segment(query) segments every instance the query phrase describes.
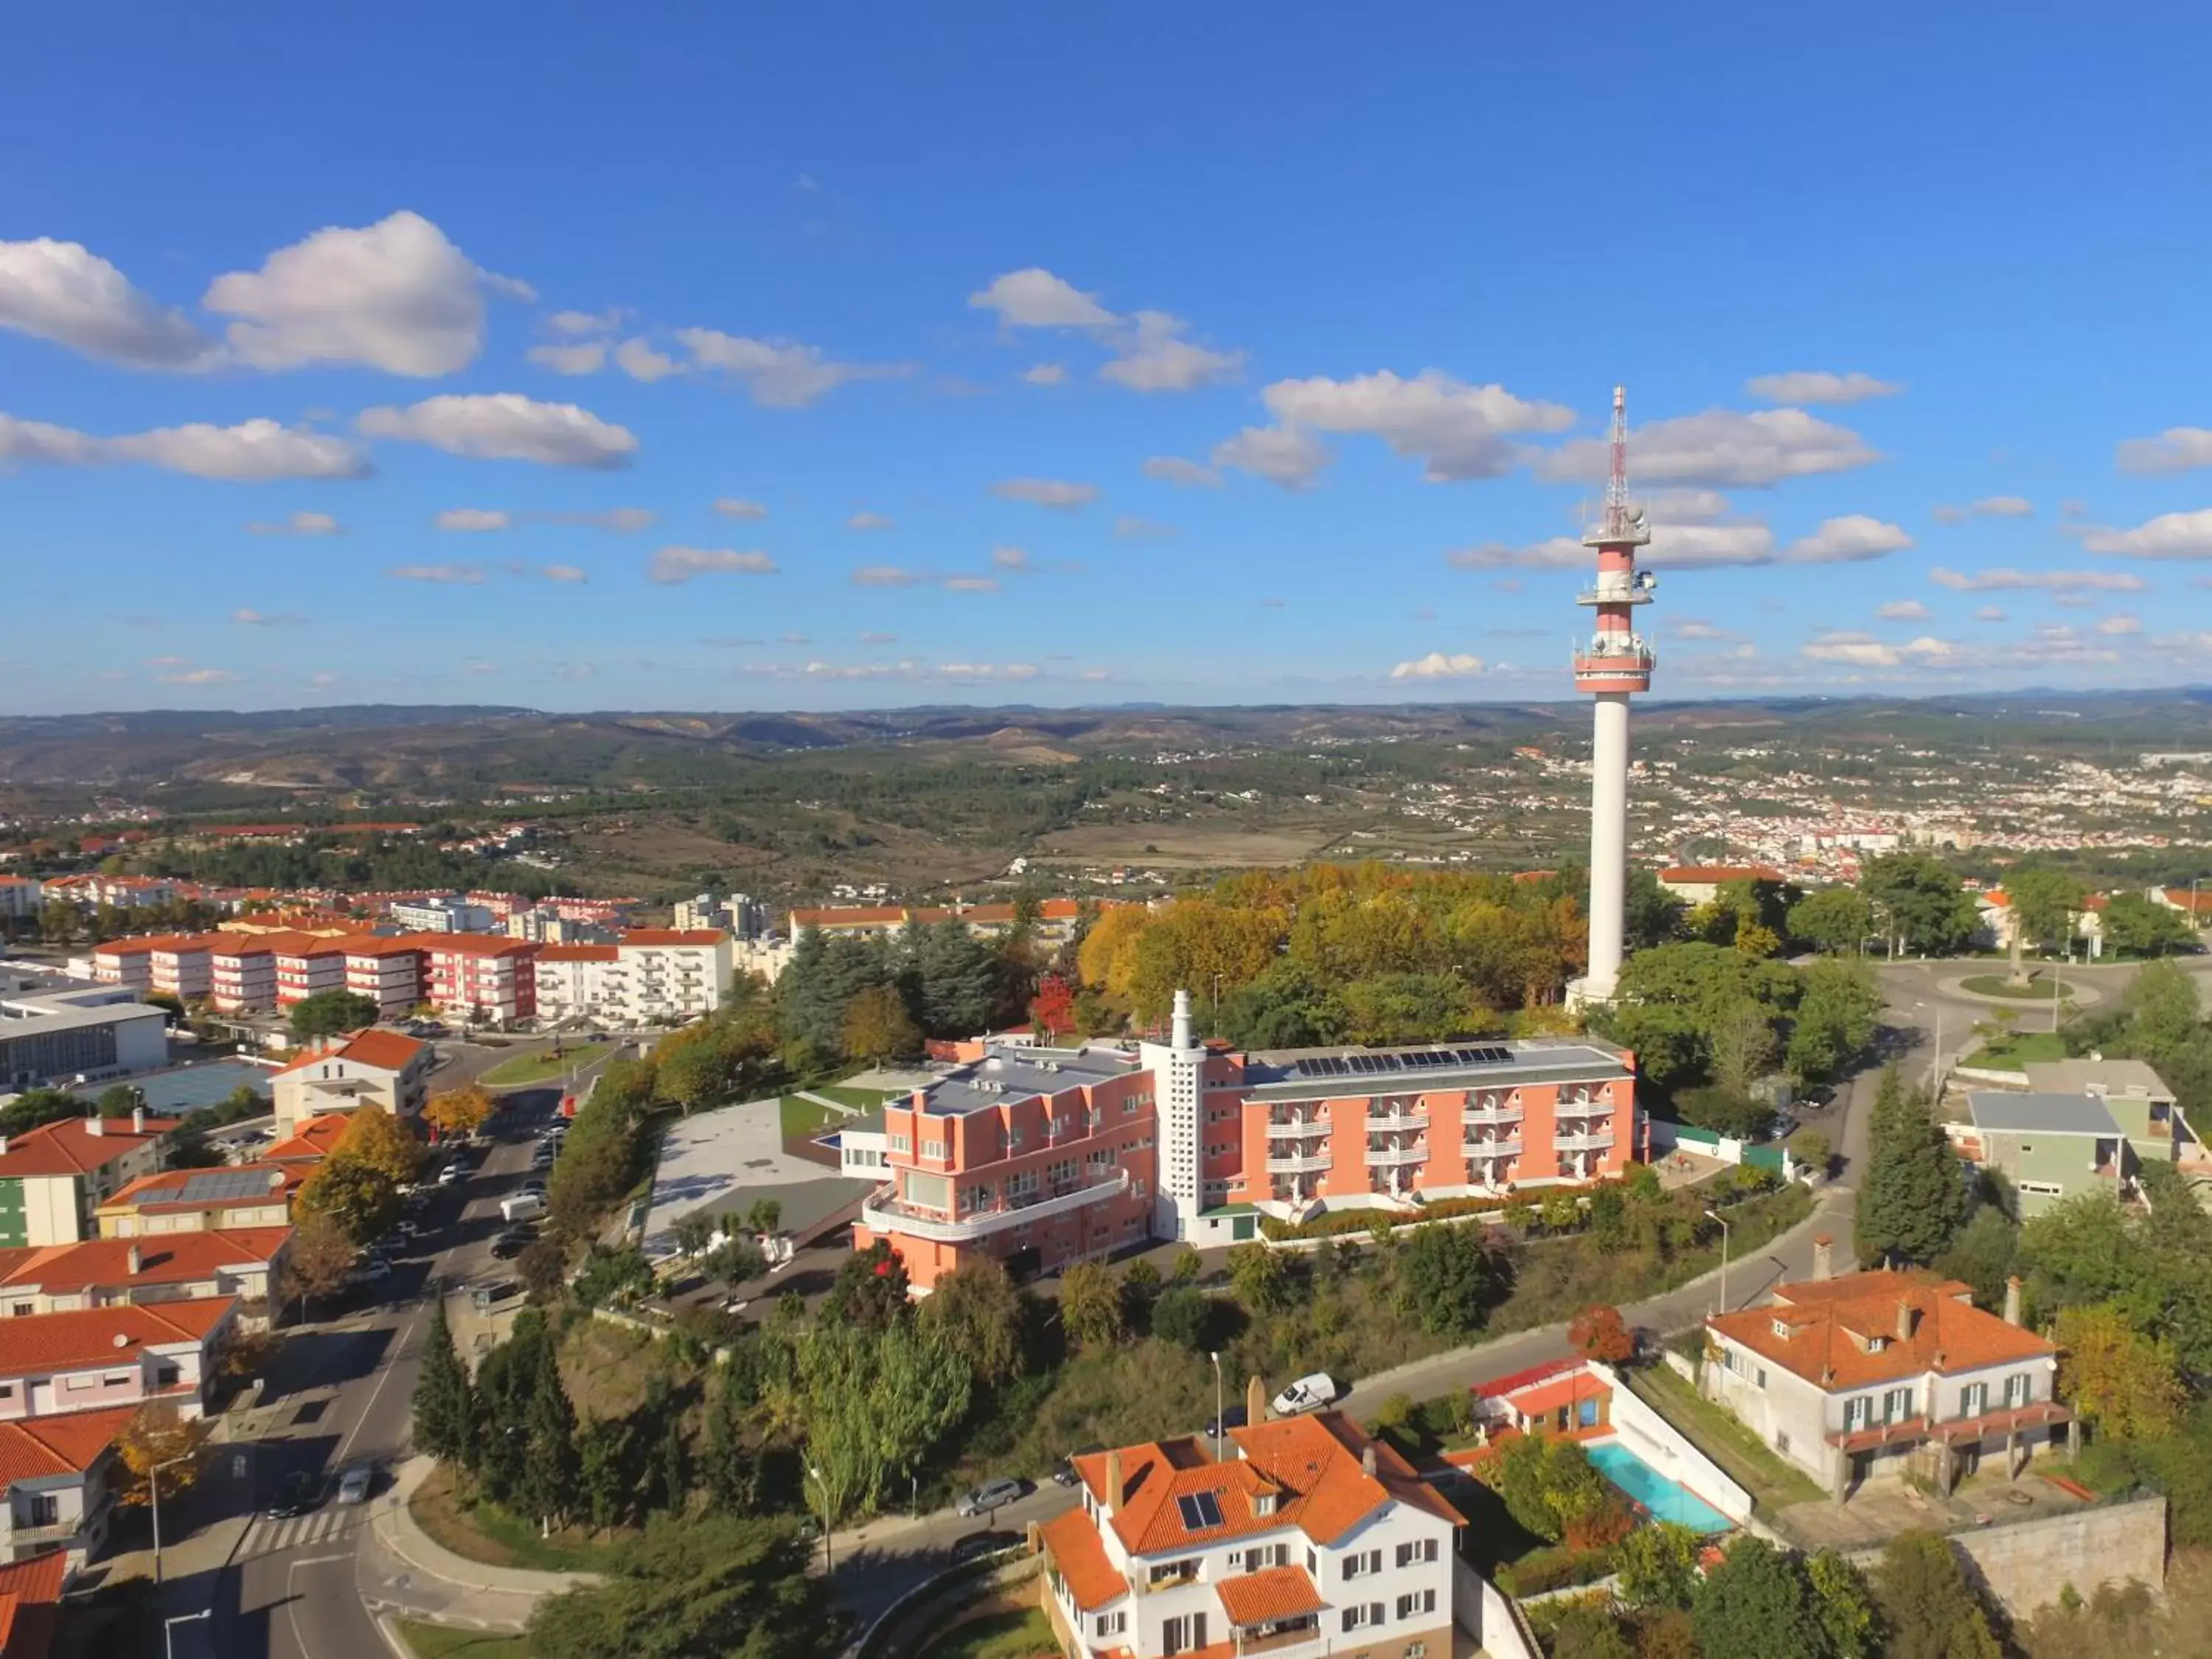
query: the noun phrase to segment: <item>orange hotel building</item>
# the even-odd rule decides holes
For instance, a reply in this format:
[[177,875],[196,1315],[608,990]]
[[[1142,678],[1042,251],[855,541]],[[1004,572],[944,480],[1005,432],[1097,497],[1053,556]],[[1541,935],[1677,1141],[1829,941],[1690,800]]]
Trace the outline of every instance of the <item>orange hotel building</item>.
[[1155,1237],[1210,1247],[1254,1237],[1261,1215],[1297,1219],[1327,1209],[1370,1208],[1417,1219],[1426,1200],[1509,1194],[1618,1176],[1644,1146],[1632,1054],[1589,1038],[1240,1053],[1193,1039],[1187,998],[1181,997],[1168,1042],[1061,1050],[994,1038],[964,1046],[958,1068],[884,1113],[889,1180],[866,1201],[854,1233],[858,1249],[884,1238],[900,1250],[915,1287],[927,1291],[938,1274],[983,1254],[1000,1256],[1016,1270],[1052,1271]]

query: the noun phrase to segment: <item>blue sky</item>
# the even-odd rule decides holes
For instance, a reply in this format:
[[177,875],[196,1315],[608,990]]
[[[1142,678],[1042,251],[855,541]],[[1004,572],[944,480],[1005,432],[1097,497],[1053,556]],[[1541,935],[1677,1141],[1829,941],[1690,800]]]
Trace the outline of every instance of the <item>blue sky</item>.
[[11,25],[10,119],[0,129],[0,549],[16,624],[0,634],[0,707],[9,712],[460,700],[577,708],[1565,697],[1583,554],[1573,543],[1613,384],[1629,386],[1632,466],[1655,526],[1656,695],[2152,684],[2212,680],[2212,151],[2193,125],[2212,25],[2190,8],[1558,8],[1208,6],[152,6],[35,9]]

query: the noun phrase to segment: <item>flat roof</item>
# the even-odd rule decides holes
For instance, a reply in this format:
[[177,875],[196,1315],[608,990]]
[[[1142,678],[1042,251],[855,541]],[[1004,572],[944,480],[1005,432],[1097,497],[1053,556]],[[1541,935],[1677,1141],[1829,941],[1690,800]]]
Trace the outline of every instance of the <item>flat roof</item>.
[[2134,1094],[2171,1102],[2175,1093],[2150,1064],[2141,1060],[2080,1057],[2055,1061],[2027,1062],[2023,1068],[2031,1091],[2062,1093],[2085,1092],[2095,1088],[2112,1094]]
[[965,1065],[924,1090],[921,1109],[933,1115],[959,1115],[1029,1098],[1127,1077],[1136,1069],[1136,1057],[1122,1050],[1096,1048],[1062,1049],[1010,1045],[991,1048],[983,1059]]
[[1968,1111],[1976,1127],[1990,1132],[2019,1133],[2039,1133],[2121,1137],[2122,1131],[2102,1101],[2091,1095],[2039,1092],[1975,1091],[1968,1096]]
[[139,1018],[166,1021],[166,1012],[161,1008],[133,1000],[118,988],[100,987],[36,996],[20,996],[0,999],[0,1042],[49,1031],[90,1028]]
[[1500,1040],[1446,1044],[1408,1045],[1375,1048],[1341,1047],[1267,1051],[1249,1055],[1244,1070],[1249,1097],[1263,1100],[1333,1098],[1350,1095],[1436,1089],[1484,1088],[1579,1079],[1613,1079],[1633,1077],[1621,1050],[1590,1040]]

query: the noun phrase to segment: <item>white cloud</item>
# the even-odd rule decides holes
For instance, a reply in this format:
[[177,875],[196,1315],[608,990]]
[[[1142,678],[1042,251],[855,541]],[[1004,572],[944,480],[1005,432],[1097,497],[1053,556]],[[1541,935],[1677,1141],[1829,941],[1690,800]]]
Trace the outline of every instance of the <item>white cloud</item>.
[[1002,325],[1010,328],[1066,327],[1092,329],[1109,326],[1117,321],[1115,315],[1098,304],[1095,295],[1085,293],[1046,270],[1032,267],[1004,274],[967,298],[969,307],[995,311]]
[[1728,517],[1732,508],[1728,498],[1718,491],[1706,489],[1668,488],[1652,491],[1642,498],[1642,503],[1650,524],[1672,526],[1707,523]]
[[2093,554],[2156,560],[2187,560],[2212,558],[2212,508],[2161,514],[2131,530],[2089,526],[2067,526],[2081,538],[2084,549]]
[[234,672],[216,668],[198,668],[156,676],[161,683],[181,685],[205,685],[238,683],[243,678]]
[[1994,495],[1978,499],[1963,507],[1952,504],[1937,505],[1931,514],[1940,523],[1953,524],[1962,522],[1969,516],[2013,518],[2033,516],[2033,504],[2026,498],[2015,495]]
[[2066,624],[2041,624],[2027,639],[1974,646],[1927,635],[1892,645],[1864,634],[1838,630],[1824,632],[1800,647],[1801,654],[1810,659],[1869,668],[1955,672],[1985,672],[2057,665],[2107,665],[2122,659],[2116,649],[2087,640]]
[[1142,470],[1146,477],[1183,487],[1218,487],[1221,482],[1219,473],[1212,468],[1183,458],[1166,456],[1153,456],[1144,461]]
[[294,612],[266,613],[243,607],[233,611],[229,618],[235,624],[259,627],[296,625],[303,624],[307,619],[304,616]]
[[404,210],[366,228],[328,228],[269,256],[258,272],[234,272],[216,278],[202,298],[204,309],[237,318],[227,329],[230,351],[240,362],[276,370],[319,362],[359,363],[407,376],[434,376],[459,371],[475,358],[483,342],[485,289],[529,298],[527,286],[484,272],[459,252],[434,223]]
[[855,586],[876,588],[906,588],[920,585],[927,579],[920,574],[902,567],[885,565],[860,567],[852,572],[850,580]]
[[1117,517],[1114,526],[1114,532],[1117,537],[1127,539],[1163,539],[1171,538],[1181,533],[1176,526],[1133,515],[1124,514]]
[[895,526],[895,520],[884,514],[864,511],[854,514],[847,521],[847,527],[852,530],[864,532],[890,529]]
[[[1735,522],[1707,525],[1683,525],[1654,529],[1652,542],[1641,556],[1641,562],[1657,569],[1692,569],[1760,565],[1774,562],[1777,556],[1771,531],[1761,522]],[[1594,568],[1595,553],[1577,538],[1559,536],[1520,548],[1494,542],[1446,553],[1446,562],[1465,568],[1526,567],[1553,568]]]
[[1862,373],[1838,374],[1814,371],[1796,371],[1755,377],[1746,382],[1746,390],[1753,395],[1777,404],[1845,404],[1899,393],[1905,388],[1899,383],[1886,382]]
[[1954,504],[1939,504],[1932,509],[1931,516],[1938,522],[1948,525],[1963,522],[1968,515],[1966,508]]
[[2008,614],[1999,606],[1993,605],[1985,605],[1977,609],[1974,614],[1974,620],[1985,623],[2000,623],[2008,620]]
[[592,313],[572,309],[557,312],[546,319],[549,327],[557,333],[571,336],[611,331],[619,326],[624,314],[620,307],[611,307],[604,313]]
[[1033,573],[1036,568],[1026,550],[1017,546],[1002,545],[993,548],[992,559],[994,566],[999,568],[1018,573]]
[[366,435],[424,443],[450,453],[471,458],[520,459],[542,465],[606,469],[626,466],[639,446],[635,435],[623,427],[605,422],[575,404],[541,403],[515,393],[439,396],[402,409],[384,405],[362,411],[356,425]]
[[596,373],[604,366],[608,349],[604,341],[562,344],[542,344],[531,348],[526,354],[527,361],[564,375],[586,375]]
[[182,370],[205,367],[219,351],[179,309],[165,307],[134,287],[117,267],[79,244],[44,239],[0,243],[0,326],[56,343],[89,356],[135,368]]
[[1735,640],[1740,637],[1735,631],[1722,628],[1699,618],[1680,617],[1666,618],[1668,632],[1675,638],[1695,641],[1717,641]]
[[2116,460],[2121,471],[2138,474],[2160,474],[2212,466],[2212,428],[2174,426],[2155,437],[2125,441],[2117,446]]
[[941,677],[957,679],[998,679],[1026,680],[1036,678],[1040,671],[1036,665],[1022,663],[1002,665],[953,663],[940,665],[935,672]]
[[1806,563],[1862,562],[1912,547],[1912,538],[1899,527],[1861,514],[1826,520],[1814,533],[1791,543],[1783,552],[1784,562]]
[[1877,607],[1875,614],[1880,619],[1890,621],[1928,620],[1931,614],[1924,605],[1917,600],[1905,599],[1883,603]]
[[1521,399],[1498,385],[1470,386],[1432,368],[1407,380],[1387,370],[1342,380],[1322,377],[1276,381],[1264,389],[1262,400],[1274,418],[1285,426],[1379,435],[1399,454],[1424,459],[1426,477],[1434,483],[1493,477],[1510,471],[1518,457],[1506,434],[1562,430],[1572,422],[1572,411],[1559,404]]
[[719,515],[734,520],[750,520],[764,519],[769,515],[769,509],[764,504],[741,498],[725,496],[717,498],[712,505],[712,510]]
[[896,642],[898,635],[879,631],[868,631],[859,635],[861,644],[883,645]]
[[1218,444],[1210,455],[1214,469],[1233,468],[1267,478],[1292,491],[1307,488],[1335,458],[1327,447],[1310,433],[1297,428],[1277,427],[1248,427],[1234,437]]
[[1133,333],[1117,342],[1117,356],[1099,368],[1100,379],[1142,392],[1188,391],[1234,377],[1243,368],[1246,353],[1215,351],[1180,337],[1185,325],[1177,318],[1158,310],[1137,312]]
[[947,591],[963,592],[993,592],[999,590],[1000,583],[996,578],[986,575],[963,575],[946,576],[941,584]]
[[260,535],[335,536],[345,533],[343,528],[333,516],[325,513],[301,511],[293,513],[282,520],[271,521],[250,521],[246,527],[250,532]]
[[479,585],[486,580],[487,573],[482,566],[465,563],[450,564],[408,564],[388,568],[384,574],[390,579],[440,584]]
[[778,565],[767,553],[756,550],[704,550],[672,544],[656,551],[647,568],[648,580],[661,584],[681,584],[703,574],[723,573],[752,574],[778,574]]
[[1064,365],[1054,362],[1041,362],[1032,366],[1024,372],[1022,377],[1024,381],[1032,385],[1046,386],[1060,385],[1066,376]]
[[2142,578],[2127,573],[2095,570],[2024,571],[2002,566],[1966,574],[1938,566],[1929,571],[1929,579],[1939,586],[1960,592],[1974,592],[2044,589],[2061,591],[2086,589],[2120,592],[2142,591],[2147,585]]
[[659,514],[651,509],[632,507],[623,507],[607,509],[576,512],[551,512],[530,515],[549,523],[592,527],[624,534],[640,532],[651,527],[659,522]]
[[[1881,458],[1857,434],[1794,408],[1747,412],[1717,410],[1657,421],[1632,430],[1628,441],[1631,476],[1645,483],[1707,485],[1716,487],[1765,487],[1787,478],[1844,471],[1871,464]],[[1555,481],[1602,479],[1609,468],[1609,449],[1606,440],[1576,439],[1540,457],[1536,463],[1540,476]]]
[[1096,484],[1018,477],[990,485],[990,493],[1001,499],[1023,502],[1072,512],[1095,500],[1100,493]]
[[20,462],[82,466],[132,461],[202,477],[237,481],[258,481],[280,478],[358,478],[373,470],[352,446],[339,439],[258,418],[226,428],[201,422],[112,437],[100,437],[42,422],[21,421],[0,413],[0,468]]
[[736,337],[712,329],[688,328],[677,331],[676,337],[690,351],[698,367],[720,370],[745,385],[755,403],[771,407],[805,407],[848,381],[902,377],[914,372],[915,365],[844,363],[824,360],[818,349],[790,341]]
[[648,384],[683,371],[683,367],[672,357],[656,350],[643,337],[633,337],[623,342],[614,352],[614,360],[618,368],[633,379]]
[[2136,617],[2122,613],[2116,613],[2102,618],[2096,625],[2096,632],[2101,635],[2112,636],[2136,635],[2142,632],[2142,623]]
[[543,567],[538,573],[544,579],[556,583],[568,584],[582,583],[587,580],[586,572],[577,567],[566,564],[550,564]]
[[1393,679],[1466,678],[1479,675],[1483,672],[1484,665],[1480,658],[1467,653],[1449,654],[1440,652],[1433,652],[1415,660],[1400,662],[1390,671]]
[[513,527],[514,516],[507,511],[464,507],[443,510],[436,514],[431,521],[434,528],[442,532],[502,532]]

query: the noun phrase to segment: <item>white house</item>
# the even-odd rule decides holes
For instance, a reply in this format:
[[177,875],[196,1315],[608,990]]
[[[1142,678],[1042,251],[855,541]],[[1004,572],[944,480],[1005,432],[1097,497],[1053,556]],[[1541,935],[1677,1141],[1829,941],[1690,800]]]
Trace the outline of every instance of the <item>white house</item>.
[[1039,1528],[1046,1569],[1040,1598],[1066,1651],[1080,1659],[1163,1659],[1182,1653],[1270,1652],[1289,1659],[1449,1659],[1454,1646],[1455,1534],[1465,1520],[1401,1458],[1340,1413],[1328,1412],[1234,1428],[1220,1460],[1196,1436],[1076,1457],[1083,1503]]
[[[2004,1318],[1974,1307],[1967,1285],[1928,1273],[1875,1270],[1778,1285],[1770,1304],[1707,1318],[1708,1356],[1701,1372],[1701,1389],[1781,1455],[1821,1480],[1839,1503],[1856,1482],[1881,1473],[1919,1472],[1948,1490],[1954,1479],[2000,1453],[2011,1474],[2037,1444],[2056,1438],[2073,1414],[2054,1398],[2057,1348],[2020,1324],[2019,1280],[2011,1281]],[[1816,1259],[1825,1261],[1829,1241],[1816,1240]]]
[[373,1028],[298,1058],[272,1075],[271,1090],[277,1133],[289,1135],[302,1121],[319,1113],[373,1104],[406,1119],[418,1115],[428,1096],[428,1079],[436,1060],[431,1045],[394,1031]]

